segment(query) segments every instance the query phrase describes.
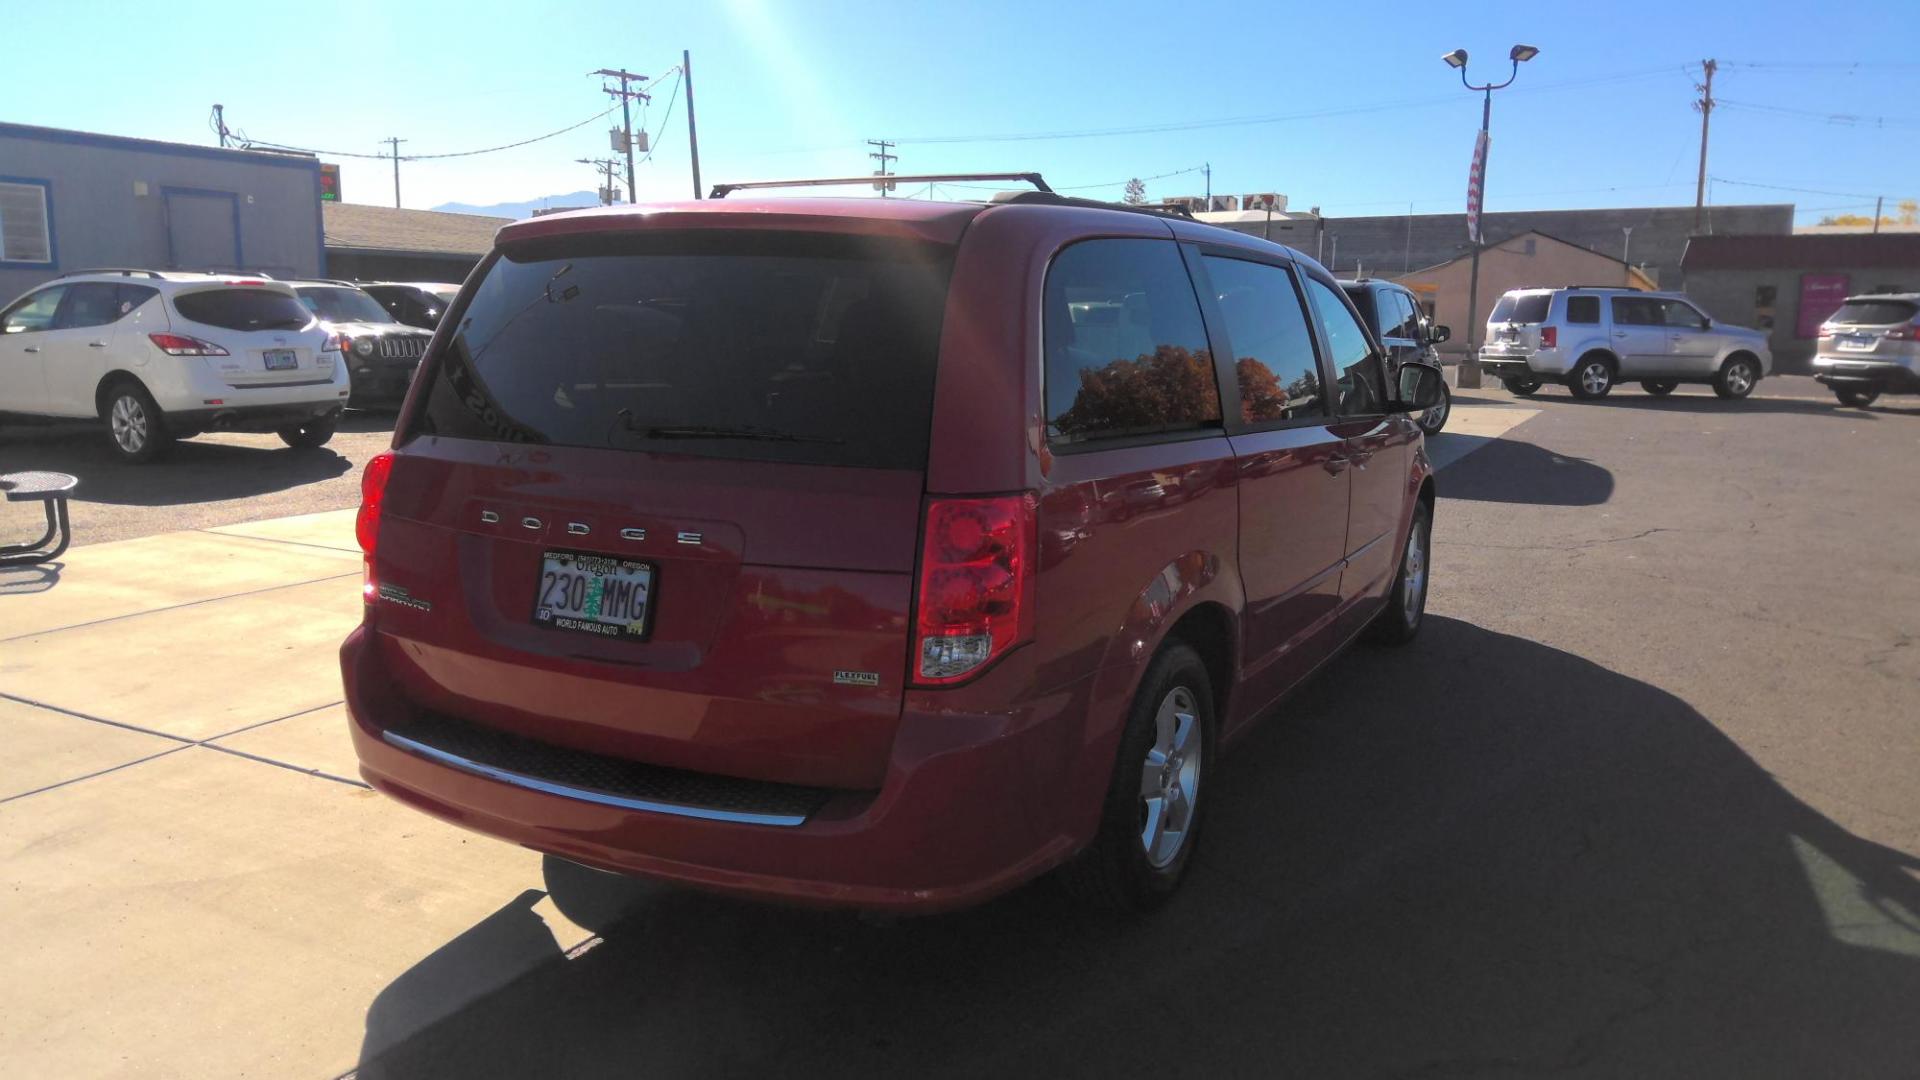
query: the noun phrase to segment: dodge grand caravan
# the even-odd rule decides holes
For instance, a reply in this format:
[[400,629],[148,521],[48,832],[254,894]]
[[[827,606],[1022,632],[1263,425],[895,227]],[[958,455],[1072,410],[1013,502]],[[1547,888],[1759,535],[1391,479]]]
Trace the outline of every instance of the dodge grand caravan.
[[980,204],[868,199],[723,199],[552,215],[506,226],[438,329],[386,452],[367,465],[357,533],[366,553],[365,620],[341,649],[353,741],[369,783],[426,813],[587,866],[796,903],[927,911],[978,902],[1052,869],[1083,898],[1127,911],[1153,908],[1189,866],[1222,748],[1356,636],[1406,642],[1423,621],[1435,483],[1419,430],[1406,413],[1437,401],[1438,371],[1411,363],[1389,384],[1379,347],[1325,269],[1285,247],[1185,220],[1057,196],[1043,188]]

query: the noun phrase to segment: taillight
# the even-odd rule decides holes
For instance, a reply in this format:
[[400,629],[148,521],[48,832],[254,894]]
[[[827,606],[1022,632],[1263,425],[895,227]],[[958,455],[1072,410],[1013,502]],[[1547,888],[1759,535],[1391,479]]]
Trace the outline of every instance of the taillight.
[[1545,348],[1557,348],[1557,327],[1551,326],[1543,326],[1540,330],[1540,336],[1541,346]]
[[1920,340],[1920,328],[1912,324],[1908,324],[1897,327],[1886,332],[1883,337],[1892,340]]
[[1032,636],[1037,544],[1037,510],[1034,495],[1022,494],[1002,497],[931,500],[927,507],[915,622],[915,682],[921,685],[946,685],[969,677]]
[[177,356],[225,356],[230,355],[227,350],[216,344],[192,337],[170,333],[149,333],[150,341],[168,355]]
[[344,354],[351,346],[351,341],[346,335],[338,333],[329,333],[322,348],[322,352],[339,352]]
[[394,455],[390,452],[382,452],[369,459],[364,469],[362,479],[362,501],[356,517],[356,538],[365,555],[365,572],[363,576],[363,598],[369,603],[373,601],[376,588],[373,576],[372,561],[376,549],[384,491],[392,469]]

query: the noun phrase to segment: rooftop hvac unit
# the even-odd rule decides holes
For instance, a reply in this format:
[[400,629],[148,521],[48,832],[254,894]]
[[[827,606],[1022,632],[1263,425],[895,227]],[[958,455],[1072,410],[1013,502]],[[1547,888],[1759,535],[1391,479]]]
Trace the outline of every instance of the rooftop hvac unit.
[[1286,207],[1286,198],[1278,193],[1254,193],[1241,196],[1241,205],[1243,209],[1248,210],[1282,212]]
[[1206,209],[1204,198],[1195,196],[1177,196],[1162,198],[1162,206],[1183,208],[1191,212],[1197,212]]
[[1239,207],[1239,198],[1231,195],[1213,195],[1207,209],[1214,212],[1224,212],[1237,211]]

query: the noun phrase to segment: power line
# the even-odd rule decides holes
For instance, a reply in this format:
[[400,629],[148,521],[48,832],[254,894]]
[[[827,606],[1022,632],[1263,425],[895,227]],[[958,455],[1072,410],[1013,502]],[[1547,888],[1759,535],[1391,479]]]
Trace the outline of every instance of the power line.
[[675,102],[685,81],[684,71],[677,67],[673,70],[675,74],[675,82],[670,94],[658,136],[650,136],[648,150],[639,160],[643,164],[651,158],[668,129],[672,116]]
[[[603,111],[571,125],[545,134],[507,144],[481,149],[447,153],[407,155],[399,159],[406,161],[437,160],[473,156],[498,152],[532,144],[562,135],[606,117],[620,106],[616,103]],[[330,157],[364,158],[390,160],[391,154],[369,154],[331,150],[324,150],[278,143],[249,137],[242,133],[238,137],[247,147],[260,146],[272,149]]]
[[1834,113],[1719,98],[1719,103],[1742,110],[1755,111],[1845,126],[1880,128],[1897,127],[1920,127],[1920,118],[1891,117],[1843,113]]
[[1735,180],[1717,176],[1709,177],[1714,182],[1738,186],[1790,192],[1863,199],[1867,201],[1881,196],[1854,192],[1843,192],[1826,189],[1815,189]]

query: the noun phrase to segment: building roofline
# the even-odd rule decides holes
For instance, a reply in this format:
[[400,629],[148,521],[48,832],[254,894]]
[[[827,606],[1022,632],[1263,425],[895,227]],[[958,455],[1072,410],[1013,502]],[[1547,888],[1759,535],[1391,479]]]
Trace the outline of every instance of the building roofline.
[[181,157],[193,157],[273,167],[289,167],[318,173],[320,163],[316,156],[305,153],[208,147],[140,138],[0,122],[0,137],[110,149],[130,150]]

